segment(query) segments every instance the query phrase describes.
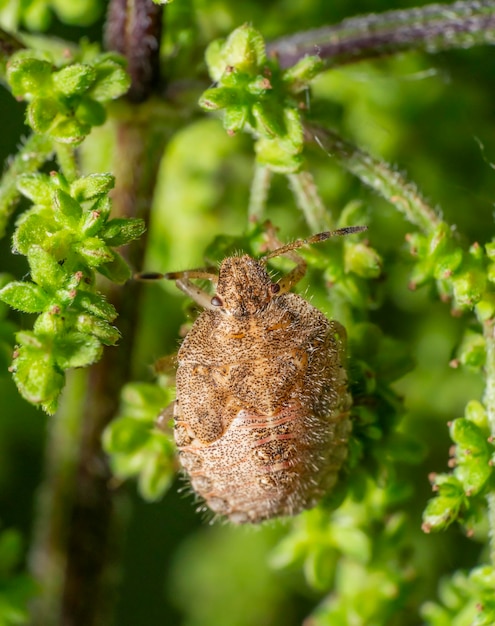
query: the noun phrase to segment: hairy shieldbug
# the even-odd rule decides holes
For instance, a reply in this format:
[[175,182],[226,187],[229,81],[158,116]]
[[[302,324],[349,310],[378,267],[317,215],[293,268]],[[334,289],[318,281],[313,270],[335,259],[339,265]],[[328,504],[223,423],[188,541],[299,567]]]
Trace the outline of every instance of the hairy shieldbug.
[[[347,454],[347,442],[351,427],[349,416],[350,400],[345,366],[346,332],[339,322],[331,321],[302,297],[288,291],[305,275],[306,263],[294,250],[303,245],[323,241],[333,236],[361,232],[367,227],[350,227],[315,235],[278,248],[258,260],[247,255],[228,257],[221,263],[218,275],[209,270],[193,270],[163,274],[142,274],[142,278],[163,278],[175,280],[178,287],[204,308],[185,338],[178,353],[177,394],[173,408],[175,438],[179,451],[180,462],[194,490],[215,514],[226,517],[235,524],[254,523],[280,516],[293,515],[316,504],[336,483],[339,470]],[[296,264],[295,269],[273,284],[265,267],[269,259],[280,255],[289,256]],[[213,297],[192,283],[190,279],[208,279],[217,285]]]

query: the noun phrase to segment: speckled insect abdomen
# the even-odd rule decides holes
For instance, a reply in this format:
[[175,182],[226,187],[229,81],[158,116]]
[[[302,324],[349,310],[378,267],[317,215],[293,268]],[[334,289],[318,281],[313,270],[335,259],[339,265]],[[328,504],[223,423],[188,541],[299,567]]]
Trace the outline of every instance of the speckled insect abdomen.
[[220,316],[210,311],[203,312],[186,338],[179,352],[175,413],[175,435],[181,464],[189,477],[193,488],[206,502],[210,509],[235,523],[258,522],[277,516],[291,515],[315,505],[333,486],[346,454],[350,423],[348,416],[350,401],[346,388],[345,355],[345,331],[339,323],[330,321],[298,295],[286,293],[272,299],[260,310],[238,317]]
[[[302,245],[324,241],[333,236],[362,232],[367,227],[357,226],[317,234],[305,240],[298,240],[274,250],[258,260],[247,255],[224,258],[218,273],[207,269],[147,275],[151,278],[162,277],[175,280],[178,287],[205,309],[195,322],[178,352],[177,397],[174,404],[175,434],[180,462],[194,489],[213,512],[238,524],[259,522],[275,517],[295,514],[316,504],[334,485],[347,452],[347,442],[351,428],[348,412],[351,404],[345,367],[346,337],[344,328],[337,322],[329,320],[300,296],[288,292],[305,274],[306,264],[294,251]],[[290,258],[297,265],[277,282],[272,282],[265,266],[268,260],[281,254]],[[191,279],[205,279],[217,284],[214,296],[193,284]],[[158,425],[164,423],[170,412],[166,408]]]

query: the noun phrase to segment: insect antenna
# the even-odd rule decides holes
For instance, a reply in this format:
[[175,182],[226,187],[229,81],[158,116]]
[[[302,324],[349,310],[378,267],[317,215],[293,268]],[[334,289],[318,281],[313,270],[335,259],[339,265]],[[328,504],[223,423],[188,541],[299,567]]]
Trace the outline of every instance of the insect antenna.
[[265,263],[270,259],[287,253],[308,244],[318,243],[336,236],[343,236],[362,232],[367,230],[368,226],[348,226],[350,227],[345,227],[332,231],[325,231],[311,236],[306,239],[299,239],[274,250],[259,259],[259,263]]

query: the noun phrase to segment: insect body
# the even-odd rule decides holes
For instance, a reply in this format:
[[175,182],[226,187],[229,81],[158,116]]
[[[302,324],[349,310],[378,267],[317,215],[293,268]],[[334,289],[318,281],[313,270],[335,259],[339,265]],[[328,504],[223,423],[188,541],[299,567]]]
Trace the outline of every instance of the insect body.
[[[358,232],[365,228],[355,227],[318,235],[276,250],[260,260],[245,256],[225,258],[217,276],[200,270],[163,275],[177,280],[178,286],[205,307],[185,339],[178,353],[177,396],[174,407],[175,435],[180,461],[195,492],[201,496],[211,510],[235,523],[255,523],[278,516],[292,515],[315,505],[335,484],[338,472],[347,454],[346,444],[351,427],[348,412],[350,404],[345,367],[346,333],[337,321],[330,321],[318,310],[301,297],[287,290],[305,274],[305,262],[291,250],[301,245],[325,239],[332,235]],[[277,283],[272,282],[264,266],[267,259],[283,253],[297,262],[295,269]],[[190,278],[209,278],[217,283],[216,294],[211,297],[191,283]]]

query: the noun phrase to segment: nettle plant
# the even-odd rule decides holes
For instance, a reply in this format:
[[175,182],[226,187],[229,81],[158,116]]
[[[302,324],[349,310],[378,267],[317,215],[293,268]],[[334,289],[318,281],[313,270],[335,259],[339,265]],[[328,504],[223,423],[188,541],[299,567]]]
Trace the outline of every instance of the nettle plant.
[[[140,303],[131,273],[143,267],[143,242],[159,160],[174,127],[198,115],[190,101],[194,97],[204,113],[219,116],[228,135],[248,134],[253,140],[255,166],[242,237],[218,236],[204,254],[208,266],[241,249],[255,257],[264,254],[271,207],[269,193],[284,176],[311,232],[373,223],[373,216],[363,202],[350,201],[335,220],[326,208],[310,163],[314,152],[351,173],[396,208],[412,229],[407,239],[412,260],[408,285],[414,290],[429,284],[442,302],[465,320],[465,332],[452,365],[473,368],[484,378],[485,394],[467,403],[464,417],[453,418],[449,425],[452,442],[450,471],[430,476],[434,495],[425,505],[422,529],[428,534],[458,523],[468,536],[488,546],[476,566],[441,580],[438,602],[425,601],[418,591],[422,560],[413,556],[415,531],[406,511],[415,485],[403,478],[402,466],[418,464],[423,458],[424,443],[398,428],[406,409],[395,385],[414,365],[408,348],[376,324],[374,314],[383,305],[384,259],[372,232],[302,253],[312,271],[308,291],[314,290],[314,303],[344,324],[348,330],[353,429],[347,461],[337,488],[316,508],[282,524],[269,556],[273,570],[302,571],[308,586],[324,598],[306,623],[316,625],[417,623],[419,616],[430,626],[495,624],[495,489],[493,463],[495,450],[495,242],[467,244],[462,234],[395,169],[338,136],[311,90],[314,80],[341,65],[407,50],[436,51],[492,43],[495,37],[495,2],[459,2],[346,20],[342,24],[265,43],[259,30],[246,24],[206,46],[208,78],[199,73],[204,89],[182,84],[182,98],[160,87],[158,61],[162,8],[140,0],[124,8],[110,1],[106,46],[119,52],[103,52],[85,42],[78,46],[0,33],[2,79],[14,98],[26,103],[26,121],[32,133],[6,168],[0,186],[0,223],[3,235],[21,196],[26,199],[16,217],[11,250],[26,257],[30,276],[14,280],[2,275],[1,301],[13,309],[36,316],[28,328],[25,317],[16,332],[13,358],[8,366],[22,397],[51,414],[56,412],[68,372],[90,367],[75,391],[80,402],[70,402],[70,384],[50,432],[51,468],[64,461],[63,486],[47,477],[37,537],[31,562],[37,588],[5,567],[0,568],[0,620],[7,624],[23,623],[27,596],[38,597],[33,613],[40,624],[60,623],[57,616],[70,615],[76,624],[94,624],[101,618],[104,574],[107,566],[112,491],[108,483],[135,477],[146,500],[160,499],[170,486],[177,468],[172,430],[155,427],[157,415],[174,397],[173,382],[163,366],[157,367],[158,382],[131,382],[130,361]],[[96,127],[115,127],[112,139],[119,160],[113,172],[85,170],[85,152],[106,146]],[[195,39],[172,12],[171,27],[192,59],[197,52]],[[3,307],[0,334],[4,363],[14,328]],[[48,576],[60,582],[44,587],[45,566],[54,549],[50,533],[62,523],[55,550],[65,558],[52,559]],[[20,553],[17,536],[0,535],[0,552]],[[177,49],[167,41],[162,57],[173,68]],[[125,245],[140,239],[139,250],[127,263]],[[87,540],[102,549],[86,553],[72,547]],[[69,459],[54,444],[61,435],[70,452]],[[135,32],[126,40],[124,10]],[[25,25],[36,17],[30,4]],[[70,491],[71,501],[56,501]],[[168,76],[169,85],[182,76]]]

